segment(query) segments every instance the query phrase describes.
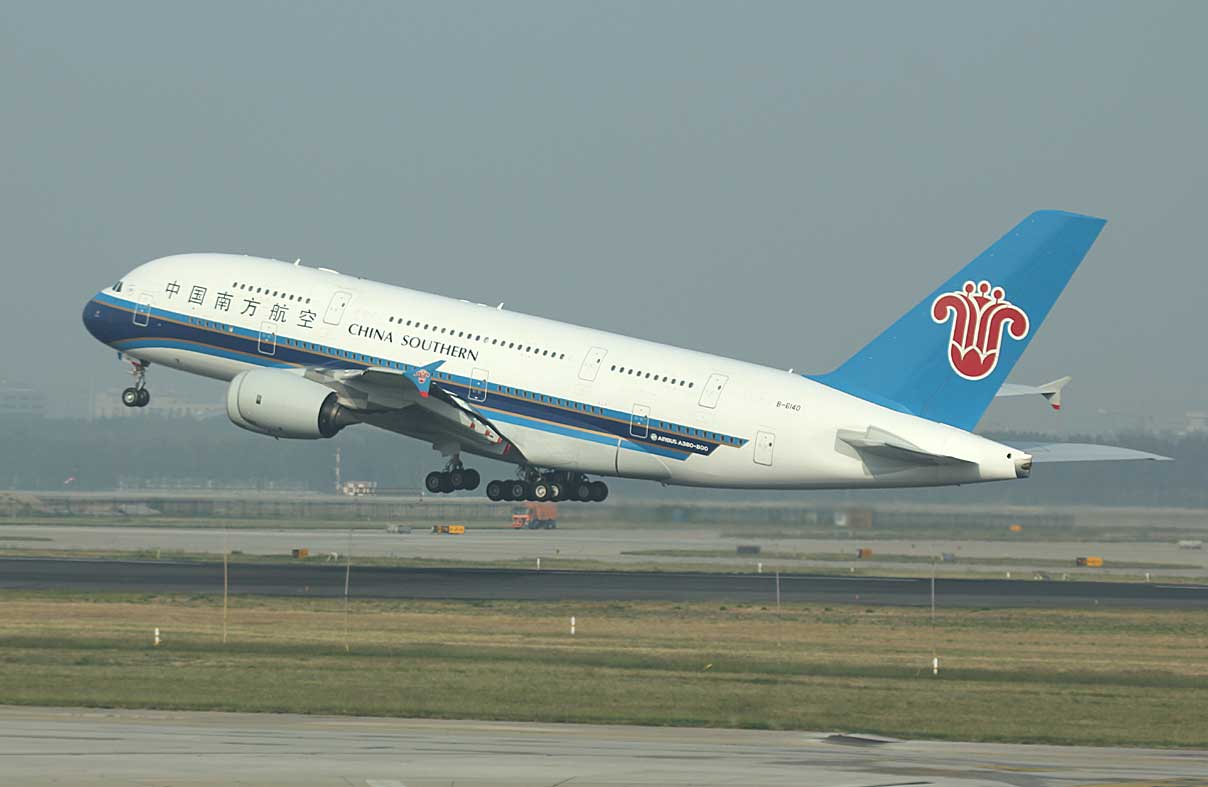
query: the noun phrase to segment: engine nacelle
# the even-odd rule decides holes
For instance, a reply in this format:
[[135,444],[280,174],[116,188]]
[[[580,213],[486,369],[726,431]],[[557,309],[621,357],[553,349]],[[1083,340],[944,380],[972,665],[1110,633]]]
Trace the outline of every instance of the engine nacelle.
[[288,372],[272,370],[253,370],[243,372],[234,377],[229,385],[226,404],[228,417],[236,425],[253,432],[282,438],[305,439],[329,438],[356,419],[339,404],[337,394],[322,384]]

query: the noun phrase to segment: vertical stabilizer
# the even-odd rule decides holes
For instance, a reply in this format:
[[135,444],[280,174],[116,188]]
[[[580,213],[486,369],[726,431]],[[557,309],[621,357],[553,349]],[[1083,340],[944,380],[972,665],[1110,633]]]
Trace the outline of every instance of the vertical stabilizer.
[[1037,211],[1025,219],[833,372],[812,377],[823,384],[892,408],[966,429],[973,429],[1106,223],[1104,219],[1058,211]]

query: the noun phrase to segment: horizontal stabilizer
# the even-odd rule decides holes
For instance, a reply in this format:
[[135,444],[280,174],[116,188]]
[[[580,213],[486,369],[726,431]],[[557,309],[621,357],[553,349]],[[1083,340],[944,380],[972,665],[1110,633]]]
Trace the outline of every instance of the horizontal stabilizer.
[[1135,460],[1172,461],[1171,458],[1139,450],[1113,446],[1094,444],[1064,443],[1034,444],[1012,444],[1017,448],[1031,455],[1033,463],[1082,462],[1091,461],[1131,461]]
[[1032,386],[1008,383],[1002,385],[995,395],[995,398],[1036,395],[1043,396],[1054,410],[1060,410],[1062,405],[1061,397],[1063,388],[1073,379],[1067,376],[1039,386]]
[[907,463],[923,465],[939,465],[968,464],[966,460],[955,457],[928,452],[900,437],[880,428],[870,426],[865,432],[850,430],[839,430],[837,434],[838,439],[854,448],[859,452]]

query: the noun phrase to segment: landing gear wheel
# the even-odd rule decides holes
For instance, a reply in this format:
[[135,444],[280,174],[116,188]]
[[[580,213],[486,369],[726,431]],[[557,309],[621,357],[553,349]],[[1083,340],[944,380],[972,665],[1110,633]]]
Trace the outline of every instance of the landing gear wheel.
[[585,480],[577,483],[571,488],[571,499],[578,501],[589,502],[592,500],[592,483]]
[[462,488],[469,491],[472,491],[478,488],[480,484],[480,475],[478,471],[471,469],[465,471],[464,484]]
[[452,492],[457,488],[453,482],[452,473],[441,473],[441,484],[440,491],[447,494]]
[[602,502],[608,497],[608,487],[604,482],[598,481],[590,483],[591,489],[591,500],[594,502]]
[[541,502],[547,501],[551,495],[550,485],[543,481],[539,481],[531,486],[531,496],[534,501]]
[[556,481],[548,483],[549,489],[549,499],[556,502],[564,499],[563,493],[564,491],[562,485]]
[[121,399],[123,404],[128,407],[135,407],[139,406],[140,390],[133,387],[129,387],[124,389],[121,395]]
[[138,389],[136,406],[141,408],[147,406],[150,401],[150,392],[145,388]]
[[466,474],[464,470],[460,469],[453,469],[447,473],[450,490],[462,489],[466,488]]
[[504,499],[504,486],[501,481],[495,480],[488,483],[486,487],[486,495],[493,503]]
[[508,493],[508,499],[515,501],[524,500],[527,495],[526,485],[520,481],[513,481],[508,483],[505,487]]
[[445,474],[437,471],[433,471],[428,474],[425,479],[425,487],[428,492],[433,493],[439,493],[443,491],[443,482]]

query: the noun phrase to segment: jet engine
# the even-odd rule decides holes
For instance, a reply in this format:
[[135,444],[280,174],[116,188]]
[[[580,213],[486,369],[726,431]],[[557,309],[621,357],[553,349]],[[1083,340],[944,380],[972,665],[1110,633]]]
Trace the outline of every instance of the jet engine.
[[232,379],[227,392],[227,415],[234,424],[249,431],[281,438],[308,439],[330,438],[347,425],[356,421],[350,412],[339,404],[337,394],[324,385],[289,372],[262,369],[242,372]]

